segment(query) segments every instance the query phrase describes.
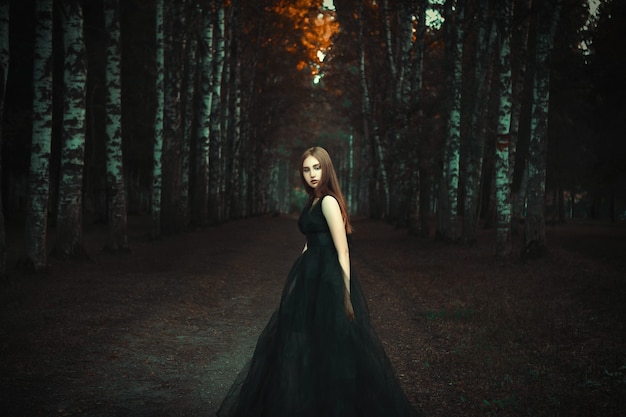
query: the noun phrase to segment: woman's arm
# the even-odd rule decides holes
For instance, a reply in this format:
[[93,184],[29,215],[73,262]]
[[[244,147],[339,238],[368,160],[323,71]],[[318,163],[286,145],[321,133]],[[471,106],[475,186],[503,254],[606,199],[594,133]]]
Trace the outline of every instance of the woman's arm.
[[344,222],[339,204],[336,199],[331,197],[322,199],[322,211],[325,217],[329,227],[333,242],[338,254],[338,258],[343,272],[344,284],[349,294],[350,288],[350,265],[349,250]]

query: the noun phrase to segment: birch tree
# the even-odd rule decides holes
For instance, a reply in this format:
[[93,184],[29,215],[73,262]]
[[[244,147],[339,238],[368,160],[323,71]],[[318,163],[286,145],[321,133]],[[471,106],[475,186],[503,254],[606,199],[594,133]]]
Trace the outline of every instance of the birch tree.
[[511,171],[509,154],[512,98],[510,37],[511,37],[510,18],[510,0],[504,0],[500,6],[499,31],[500,48],[499,53],[499,87],[500,97],[498,117],[498,124],[495,155],[496,223],[496,255],[500,257],[506,257],[510,255],[511,249],[511,212],[510,191]]
[[190,27],[188,42],[186,44],[186,80],[184,100],[183,121],[182,155],[181,156],[182,164],[180,184],[180,208],[182,220],[184,225],[188,225],[190,218],[190,183],[191,161],[191,148],[193,141],[194,129],[193,131],[195,117],[194,112],[196,108],[195,96],[196,92],[196,79],[198,63],[198,39],[195,31],[199,32],[198,23],[202,23],[202,19],[196,18],[201,15],[201,11],[198,5],[190,9],[191,11],[189,18],[188,16]]
[[35,0],[35,35],[33,81],[33,112],[31,153],[28,184],[29,188],[26,211],[25,228],[25,257],[24,262],[27,267],[37,272],[45,270],[47,266],[47,224],[49,196],[49,170],[51,146],[52,120],[52,35],[53,22],[52,0]]
[[242,46],[242,25],[235,12],[241,7],[240,1],[236,0],[231,2],[225,24],[228,31],[225,35],[225,57],[223,81],[227,88],[223,101],[227,112],[222,118],[222,129],[227,145],[227,153],[225,173],[225,188],[224,192],[226,201],[225,214],[226,218],[238,217],[243,215],[242,210],[246,189],[240,180],[241,176],[242,126],[242,67],[241,62],[242,56],[241,52]]
[[63,9],[63,37],[65,53],[64,72],[64,95],[63,138],[57,219],[57,237],[54,253],[58,258],[82,257],[86,255],[83,245],[82,212],[83,174],[85,147],[86,80],[87,74],[85,59],[85,44],[83,38],[83,14],[81,4],[77,1],[66,1],[62,3]]
[[223,166],[223,146],[221,110],[222,104],[221,98],[222,90],[222,78],[224,66],[225,47],[224,32],[225,29],[224,24],[225,15],[223,6],[218,4],[215,19],[213,40],[215,49],[214,53],[212,77],[212,92],[210,116],[210,143],[209,154],[210,158],[209,175],[209,220],[211,224],[218,224],[224,221],[223,215],[224,211],[223,180],[225,182]]
[[[2,1],[0,4],[0,184],[2,184],[2,161],[3,131],[4,106],[9,65],[9,1]],[[2,187],[0,187],[0,282],[4,281],[6,277],[6,244],[5,223],[3,209],[3,204]]]
[[180,190],[183,173],[182,166],[182,122],[181,91],[183,80],[183,53],[185,49],[185,16],[182,9],[186,4],[183,2],[166,2],[164,14],[164,76],[163,84],[164,92],[163,115],[162,194],[162,208],[161,225],[171,231],[182,231],[185,227],[182,219]]
[[376,173],[383,195],[383,208],[382,213],[383,217],[388,216],[390,203],[388,175],[385,164],[385,156],[377,120],[373,117],[372,106],[366,71],[366,65],[364,35],[364,14],[362,2],[359,2],[358,11],[358,60],[359,76],[361,95],[361,113],[364,136],[367,141],[371,141],[376,162]]
[[490,14],[488,0],[480,0],[476,18],[479,22],[475,50],[475,60],[472,95],[472,105],[469,117],[470,121],[468,129],[468,135],[465,141],[464,176],[465,184],[465,194],[463,210],[463,241],[467,244],[476,244],[477,229],[485,144],[486,140],[485,127],[488,121],[488,116],[486,110],[488,106],[493,74],[493,52],[496,38],[495,21]]
[[410,193],[411,197],[409,211],[409,232],[423,236],[428,236],[429,232],[429,188],[427,175],[425,175],[426,158],[421,151],[424,148],[422,138],[421,108],[422,104],[419,98],[422,94],[423,78],[423,66],[425,43],[427,1],[419,1],[416,12],[417,22],[416,39],[412,46],[413,59],[409,79],[410,90],[408,94],[410,98],[409,107],[417,109],[418,123],[416,132],[407,132],[407,139],[416,151],[417,166],[415,168],[416,175],[411,176],[411,188]]
[[208,221],[209,162],[210,136],[211,121],[212,95],[211,83],[213,70],[213,16],[212,7],[206,5],[203,9],[203,23],[202,36],[199,43],[200,63],[198,110],[197,125],[196,155],[193,209],[192,211],[193,223],[200,226],[206,226]]
[[[530,29],[530,11],[533,0],[523,0],[518,7],[513,7],[513,13],[516,18],[519,16],[520,23],[519,28],[516,32],[518,38],[515,49],[517,53],[511,57],[512,61],[511,64],[515,71],[512,75],[512,100],[509,145],[509,183],[513,184],[513,175],[516,164],[517,145],[518,141],[521,112],[527,70],[528,52],[528,41]],[[527,168],[525,163],[522,169],[522,180],[515,193],[511,188],[511,233],[518,233],[518,224],[522,214],[526,199],[527,179]]]
[[531,132],[528,155],[528,203],[527,214],[524,227],[524,235],[522,253],[526,257],[541,256],[545,251],[546,246],[545,223],[546,155],[548,136],[549,94],[550,90],[550,56],[559,19],[560,6],[556,4],[541,3],[538,16],[535,51],[535,71],[534,75]]
[[108,240],[104,248],[109,251],[128,251],[126,196],[122,147],[121,70],[119,0],[104,0],[104,11],[106,34],[106,68],[105,72],[106,92],[105,104],[106,116],[106,152],[108,223]]
[[152,199],[151,204],[151,237],[154,239],[160,237],[161,233],[161,211],[162,189],[162,165],[163,143],[164,103],[164,0],[156,0],[156,15],[155,19],[156,27],[155,35],[156,41],[155,83],[156,99],[156,106],[154,118],[154,135],[152,181],[151,194]]
[[453,35],[450,39],[452,43],[451,48],[450,105],[447,128],[447,137],[444,147],[442,184],[440,198],[439,227],[437,233],[439,237],[447,241],[458,241],[457,223],[458,205],[458,194],[460,158],[461,97],[462,65],[464,30],[464,7],[463,2],[448,0],[446,4],[448,18],[452,15],[451,11],[455,9]]
[[[393,178],[389,185],[390,189],[389,220],[405,226],[408,221],[411,192],[410,182],[405,177],[407,170],[418,173],[415,161],[417,161],[416,146],[410,146],[407,153],[407,131],[409,119],[409,100],[411,96],[411,51],[413,47],[413,24],[412,20],[415,14],[412,5],[407,2],[401,3],[396,12],[392,13],[388,0],[384,0],[382,4],[383,10],[383,26],[385,34],[386,52],[391,84],[390,88],[391,104],[385,108],[389,114],[388,119],[393,120],[388,133],[388,137],[392,138],[389,148],[394,162],[390,167],[390,173]],[[392,32],[392,21],[397,21],[396,29]]]

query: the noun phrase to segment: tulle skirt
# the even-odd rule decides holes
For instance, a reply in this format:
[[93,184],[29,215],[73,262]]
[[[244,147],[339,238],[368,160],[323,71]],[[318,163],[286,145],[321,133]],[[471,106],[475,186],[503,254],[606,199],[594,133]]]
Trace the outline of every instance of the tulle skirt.
[[418,415],[401,388],[382,345],[371,326],[366,302],[356,275],[352,270],[350,296],[355,315],[354,320],[349,320],[345,312],[343,279],[336,252],[331,245],[311,246],[297,259],[289,273],[283,291],[279,308],[271,317],[259,338],[252,358],[237,377],[217,413],[218,417],[375,417],[405,417]]

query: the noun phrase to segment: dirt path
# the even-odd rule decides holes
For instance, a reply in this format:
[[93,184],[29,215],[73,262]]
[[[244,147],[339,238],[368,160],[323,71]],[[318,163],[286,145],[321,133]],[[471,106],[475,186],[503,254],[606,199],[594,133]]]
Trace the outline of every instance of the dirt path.
[[224,226],[148,242],[138,233],[130,255],[114,256],[96,252],[96,236],[91,251],[96,256],[93,263],[76,265],[55,263],[50,274],[43,277],[22,277],[3,293],[2,344],[0,402],[10,415],[170,416],[187,415],[191,416],[212,415],[229,385],[253,348],[258,334],[278,300],[283,278],[303,243],[291,219],[266,217],[230,223]]
[[[284,278],[304,243],[293,218],[268,216],[232,222],[222,226],[148,242],[141,219],[133,219],[132,254],[117,256],[100,253],[102,230],[88,232],[89,252],[95,255],[91,263],[54,263],[51,273],[42,277],[16,275],[0,296],[0,409],[5,416],[212,416],[239,369],[252,353],[256,339],[279,300]],[[494,260],[488,238],[477,248],[446,247],[412,237],[385,224],[357,220],[352,259],[369,301],[372,319],[411,401],[429,416],[482,415],[618,415],[626,388],[626,364],[624,326],[625,306],[624,264],[614,255],[626,248],[624,228],[599,231],[597,242],[611,242],[606,251],[589,244],[585,228],[560,233],[554,239],[562,244],[549,259],[528,265],[517,262],[502,264]],[[587,403],[602,413],[571,413]]]

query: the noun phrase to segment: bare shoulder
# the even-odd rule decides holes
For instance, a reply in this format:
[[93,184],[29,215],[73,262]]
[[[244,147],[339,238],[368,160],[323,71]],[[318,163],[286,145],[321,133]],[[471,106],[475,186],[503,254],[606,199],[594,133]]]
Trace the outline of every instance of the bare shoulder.
[[321,202],[322,202],[322,210],[325,211],[334,211],[335,209],[340,210],[340,207],[338,202],[336,198],[331,195],[327,195],[325,196],[324,196]]
[[327,196],[322,199],[322,211],[324,216],[329,222],[333,220],[341,220],[341,224],[343,221],[341,211],[338,201],[334,197],[330,196]]

